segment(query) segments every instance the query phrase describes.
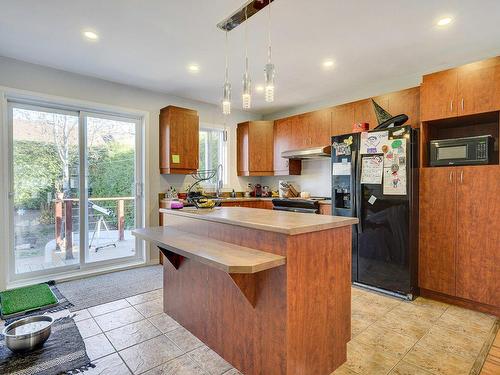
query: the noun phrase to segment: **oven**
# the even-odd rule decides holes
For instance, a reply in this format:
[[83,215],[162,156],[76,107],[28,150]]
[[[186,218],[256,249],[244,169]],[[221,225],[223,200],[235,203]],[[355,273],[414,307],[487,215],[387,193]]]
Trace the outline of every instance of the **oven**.
[[272,200],[273,206],[273,210],[287,211],[292,212],[306,213],[319,214],[319,201],[325,198],[317,199],[307,199],[285,198],[277,198]]

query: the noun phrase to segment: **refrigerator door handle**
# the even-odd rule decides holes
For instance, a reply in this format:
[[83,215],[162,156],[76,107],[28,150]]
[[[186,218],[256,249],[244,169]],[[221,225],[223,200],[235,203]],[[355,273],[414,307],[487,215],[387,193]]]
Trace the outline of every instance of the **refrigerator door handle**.
[[[355,200],[354,198],[356,216],[358,219],[358,233],[362,233],[363,229],[362,229],[361,206],[361,186],[360,182],[361,166],[361,153],[359,159],[360,160],[356,160],[355,167],[355,174],[353,177],[353,181],[355,188]],[[353,155],[353,159],[355,159],[355,155]]]

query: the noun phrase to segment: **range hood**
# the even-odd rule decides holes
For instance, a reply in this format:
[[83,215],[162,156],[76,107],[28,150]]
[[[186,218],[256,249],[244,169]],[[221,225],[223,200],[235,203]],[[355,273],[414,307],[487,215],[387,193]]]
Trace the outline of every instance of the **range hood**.
[[281,154],[281,158],[292,159],[299,159],[297,160],[306,159],[316,159],[327,158],[331,157],[331,146],[319,146],[321,147],[316,147],[300,149],[287,151],[283,151]]

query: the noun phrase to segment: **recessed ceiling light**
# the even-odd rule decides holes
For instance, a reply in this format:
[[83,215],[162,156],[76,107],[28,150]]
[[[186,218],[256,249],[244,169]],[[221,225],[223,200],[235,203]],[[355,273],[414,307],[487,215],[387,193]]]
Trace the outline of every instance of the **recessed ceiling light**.
[[83,36],[87,39],[93,41],[97,41],[99,38],[98,34],[92,31],[91,31],[88,30],[83,32]]
[[437,25],[438,26],[445,26],[451,23],[452,22],[452,18],[450,17],[445,17],[438,20]]
[[325,69],[329,69],[333,68],[334,64],[334,61],[331,59],[326,59],[328,60],[324,60],[322,64]]
[[264,86],[262,85],[257,85],[255,88],[256,91],[259,92],[263,92],[264,90]]
[[188,65],[188,70],[193,73],[198,73],[200,71],[200,67],[196,64],[192,64]]

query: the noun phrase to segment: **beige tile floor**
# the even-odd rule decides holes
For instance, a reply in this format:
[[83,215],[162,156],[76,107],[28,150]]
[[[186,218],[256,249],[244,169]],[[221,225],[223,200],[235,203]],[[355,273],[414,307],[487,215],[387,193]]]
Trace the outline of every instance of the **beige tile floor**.
[[157,290],[136,296],[97,306],[76,312],[74,318],[86,345],[88,355],[96,367],[84,374],[88,375],[127,375],[134,374],[159,375],[242,375],[223,359],[170,317],[162,312],[162,290]]
[[473,365],[490,333],[495,321],[495,317],[419,297],[413,302],[402,301],[358,288],[352,288],[352,339],[348,345],[348,361],[331,375],[463,375],[468,375]]
[[[357,288],[352,288],[352,339],[348,345],[348,361],[331,375],[460,375],[469,373],[495,322],[495,317],[421,298],[410,303]],[[238,371],[171,318],[162,312],[162,289],[76,312],[75,321],[84,339],[89,357],[97,366],[86,375],[127,375],[134,374],[157,375],[241,375]]]

